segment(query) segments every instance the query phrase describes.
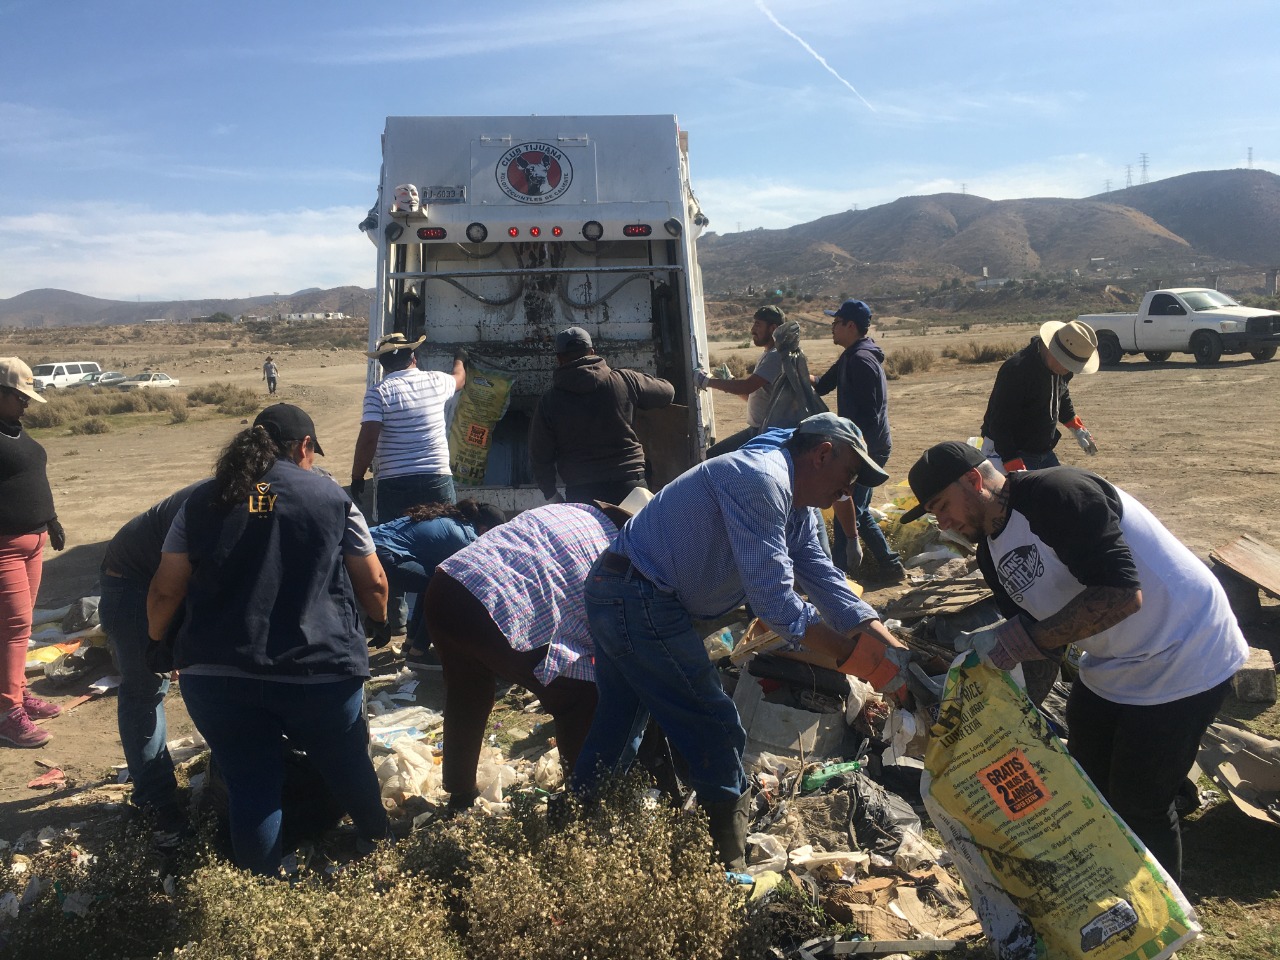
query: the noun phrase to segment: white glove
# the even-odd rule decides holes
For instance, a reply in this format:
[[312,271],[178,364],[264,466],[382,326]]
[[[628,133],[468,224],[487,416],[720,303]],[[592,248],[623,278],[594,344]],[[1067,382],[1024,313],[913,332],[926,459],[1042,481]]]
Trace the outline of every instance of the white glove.
[[1080,427],[1073,430],[1076,440],[1084,452],[1089,455],[1096,455],[1098,451],[1097,446],[1090,433],[1086,428]]
[[696,388],[700,390],[708,389],[708,385],[711,379],[707,371],[699,367],[694,370],[694,379]]

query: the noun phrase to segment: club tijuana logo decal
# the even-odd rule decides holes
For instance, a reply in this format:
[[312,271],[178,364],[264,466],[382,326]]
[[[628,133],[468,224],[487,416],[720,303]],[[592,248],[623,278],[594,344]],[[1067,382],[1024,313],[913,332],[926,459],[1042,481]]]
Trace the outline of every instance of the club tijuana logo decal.
[[556,200],[566,192],[572,181],[572,167],[565,154],[553,146],[540,142],[527,142],[512,147],[503,154],[496,168],[496,176],[499,187],[507,196],[520,203],[544,203]]

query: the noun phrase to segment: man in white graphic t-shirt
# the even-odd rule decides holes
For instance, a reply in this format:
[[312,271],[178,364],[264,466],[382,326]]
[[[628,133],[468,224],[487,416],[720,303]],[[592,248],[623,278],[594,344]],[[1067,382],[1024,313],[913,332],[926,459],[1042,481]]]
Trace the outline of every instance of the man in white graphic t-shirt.
[[[368,356],[378,358],[384,374],[381,380],[367,389],[364,399],[361,428],[356,441],[351,476],[352,498],[359,501],[364,489],[366,471],[373,465],[377,479],[375,523],[380,524],[399,518],[413,505],[440,502],[455,502],[455,490],[450,468],[444,405],[467,381],[462,352],[455,357],[451,373],[418,369],[415,351],[426,337],[410,342],[399,332],[381,338]],[[403,595],[389,597],[387,628],[390,636],[405,632],[407,610]]]
[[954,530],[977,543],[979,565],[1007,620],[961,636],[956,647],[972,649],[997,668],[1008,670],[1019,662],[1032,666],[1057,655],[1073,642],[1084,652],[1067,705],[1069,751],[1114,809],[1175,879],[1181,873],[1181,840],[1174,799],[1195,758],[1201,738],[1224,701],[1233,675],[1247,659],[1247,647],[1223,590],[1206,566],[1140,503],[1099,476],[1070,466],[1001,475],[978,448],[955,441],[932,446],[910,470],[909,483],[921,505],[902,515],[905,523],[931,511],[942,530]]

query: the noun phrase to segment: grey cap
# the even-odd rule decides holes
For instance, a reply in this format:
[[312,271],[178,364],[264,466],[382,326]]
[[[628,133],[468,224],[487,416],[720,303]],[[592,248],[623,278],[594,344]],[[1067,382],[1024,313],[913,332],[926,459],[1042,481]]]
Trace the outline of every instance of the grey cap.
[[554,349],[557,354],[575,353],[584,350],[589,351],[594,348],[590,334],[583,328],[575,326],[561,331],[555,336]]
[[879,486],[887,481],[888,475],[869,455],[860,429],[850,420],[829,412],[812,415],[801,421],[795,429],[796,434],[814,435],[823,437],[835,442],[840,442],[852,448],[863,463],[857,474],[857,484],[870,487]]

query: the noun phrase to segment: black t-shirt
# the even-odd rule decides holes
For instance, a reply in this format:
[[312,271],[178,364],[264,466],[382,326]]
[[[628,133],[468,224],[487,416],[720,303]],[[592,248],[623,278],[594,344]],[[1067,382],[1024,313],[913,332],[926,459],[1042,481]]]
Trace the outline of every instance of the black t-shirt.
[[0,425],[0,536],[17,536],[43,532],[48,522],[56,518],[53,498],[46,471],[47,455],[42,446],[19,427],[16,434],[12,433],[13,424]]
[[104,568],[127,579],[146,584],[150,582],[160,563],[163,543],[176,515],[191,494],[203,481],[199,481],[176,492],[126,523],[110,541],[103,563]]
[[[1100,476],[1072,467],[1058,467],[1041,470],[1015,472],[1006,479],[1011,519],[999,536],[984,538],[978,546],[979,565],[1005,616],[1031,612],[1019,603],[1023,589],[1032,590],[1034,581],[1044,575],[1047,560],[1056,560],[1082,586],[1140,587],[1137,567],[1120,527],[1124,509],[1118,490]],[[1021,535],[1024,524],[1029,535]]]

